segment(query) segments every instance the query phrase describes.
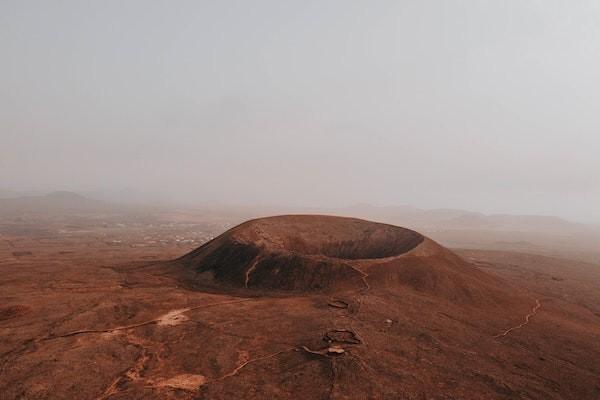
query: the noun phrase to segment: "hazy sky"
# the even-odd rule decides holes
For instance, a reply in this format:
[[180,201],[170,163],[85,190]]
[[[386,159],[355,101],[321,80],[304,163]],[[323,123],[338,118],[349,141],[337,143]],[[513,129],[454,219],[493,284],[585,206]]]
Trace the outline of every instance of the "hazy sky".
[[0,5],[0,187],[11,189],[124,190],[173,200],[334,206],[365,202],[386,205],[409,204],[426,208],[449,207],[491,212],[551,214],[600,221],[600,1],[476,1],[305,1],[1,1]]

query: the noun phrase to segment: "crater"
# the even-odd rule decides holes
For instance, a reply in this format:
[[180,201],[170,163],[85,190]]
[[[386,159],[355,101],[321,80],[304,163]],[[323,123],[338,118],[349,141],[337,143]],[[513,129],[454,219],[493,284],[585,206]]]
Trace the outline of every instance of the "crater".
[[325,216],[297,215],[265,218],[254,220],[242,225],[236,231],[236,238],[246,243],[255,243],[264,248],[308,256],[320,256],[345,260],[370,259],[385,258],[400,255],[410,250],[423,241],[423,236],[414,231],[396,226],[378,223],[352,218]]
[[287,215],[250,220],[233,228],[195,250],[174,261],[157,267],[161,273],[175,274],[178,280],[192,289],[223,291],[249,291],[261,295],[269,294],[280,295],[308,294],[318,292],[330,294],[352,291],[349,297],[333,297],[328,306],[346,309],[351,304],[337,299],[352,298],[356,293],[377,292],[404,296],[409,294],[474,306],[492,305],[498,308],[512,307],[517,300],[505,283],[493,276],[486,274],[451,251],[415,231],[395,226],[352,218],[316,215]]
[[316,215],[287,215],[252,220],[235,227],[176,261],[198,274],[197,281],[210,280],[231,286],[289,291],[321,291],[364,286],[363,275],[354,265],[358,262],[378,262],[403,255],[418,246],[425,239],[422,235],[414,231],[400,227],[351,218]]

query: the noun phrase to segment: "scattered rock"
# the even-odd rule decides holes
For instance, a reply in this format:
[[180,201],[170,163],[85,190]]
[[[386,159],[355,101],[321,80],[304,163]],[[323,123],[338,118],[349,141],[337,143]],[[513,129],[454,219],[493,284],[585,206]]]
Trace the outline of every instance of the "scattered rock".
[[343,354],[345,351],[344,349],[338,346],[332,346],[327,349],[327,353],[333,355]]
[[324,336],[324,340],[330,343],[333,342],[354,344],[358,344],[362,343],[362,342],[355,332],[347,329],[333,329],[326,332]]
[[335,308],[347,309],[349,306],[350,305],[346,302],[341,300],[333,300],[329,302],[328,305]]

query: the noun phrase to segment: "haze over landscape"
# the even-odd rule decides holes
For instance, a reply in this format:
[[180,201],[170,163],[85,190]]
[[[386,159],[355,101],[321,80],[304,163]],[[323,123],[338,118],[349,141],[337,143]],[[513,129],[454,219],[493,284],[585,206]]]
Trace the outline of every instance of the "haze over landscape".
[[340,1],[22,1],[0,1],[0,361],[0,400],[57,400],[280,400],[596,400],[600,399],[600,15],[600,2],[583,1]]
[[4,49],[0,72],[0,189],[93,192],[116,199],[194,204],[202,202],[298,206],[348,206],[356,203],[466,209],[480,212],[557,215],[583,222],[600,222],[599,142],[600,6],[594,1],[412,2],[283,2],[277,1],[177,2],[38,2],[4,1],[0,6],[0,48]]

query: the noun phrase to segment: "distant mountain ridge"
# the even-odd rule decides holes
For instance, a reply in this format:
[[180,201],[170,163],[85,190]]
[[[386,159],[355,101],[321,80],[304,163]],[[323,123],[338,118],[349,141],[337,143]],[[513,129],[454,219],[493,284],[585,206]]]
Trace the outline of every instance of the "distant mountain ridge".
[[[430,231],[445,230],[503,232],[533,232],[569,234],[578,233],[600,233],[600,226],[590,225],[574,222],[555,216],[533,215],[491,214],[449,208],[431,209],[424,209],[406,205],[392,206],[378,206],[362,203],[342,208],[327,208],[309,207],[301,208],[279,207],[257,207],[209,206],[201,208],[208,214],[216,214],[228,218],[251,218],[270,214],[307,213],[319,213],[360,218]],[[14,215],[26,213],[50,213],[54,214],[124,212],[139,210],[139,205],[101,200],[70,191],[56,191],[43,195],[36,194],[22,195],[33,192],[18,192],[0,189],[0,215]],[[168,206],[155,206],[163,210],[168,209]],[[151,210],[156,207],[143,206],[144,209]]]
[[114,211],[116,209],[122,207],[97,200],[91,199],[74,192],[64,191],[56,191],[43,195],[38,195],[3,198],[0,199],[0,215],[16,215],[28,213],[55,214],[89,213]]
[[418,227],[430,229],[462,229],[475,230],[545,232],[549,231],[569,233],[595,230],[595,226],[574,222],[555,216],[533,215],[487,214],[456,209],[423,209],[407,206],[393,206],[383,207],[362,204],[334,210],[336,214],[352,215],[356,217],[367,218],[398,224],[405,226]]

